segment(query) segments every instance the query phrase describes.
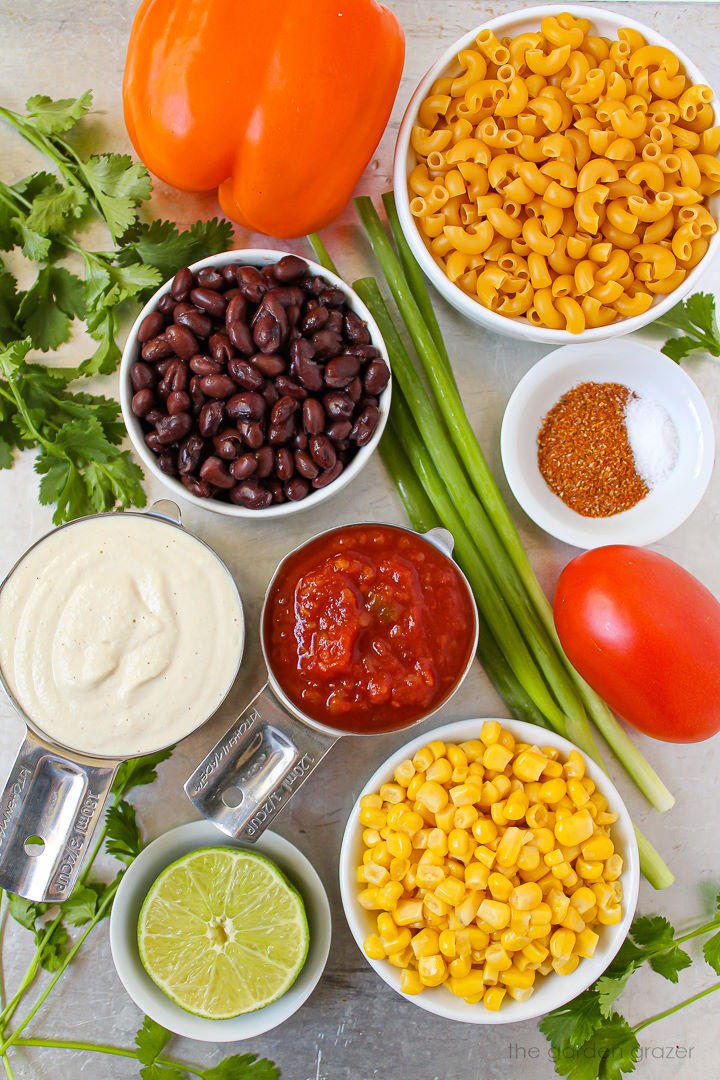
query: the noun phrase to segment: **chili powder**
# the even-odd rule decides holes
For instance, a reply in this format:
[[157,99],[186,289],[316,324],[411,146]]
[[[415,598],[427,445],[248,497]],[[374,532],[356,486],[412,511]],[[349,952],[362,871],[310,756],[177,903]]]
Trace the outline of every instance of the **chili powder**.
[[649,489],[636,470],[625,421],[628,400],[637,396],[623,384],[586,382],[573,387],[562,396],[544,417],[538,436],[538,463],[541,474],[552,491],[577,513],[587,517],[607,517],[629,509],[645,497]]

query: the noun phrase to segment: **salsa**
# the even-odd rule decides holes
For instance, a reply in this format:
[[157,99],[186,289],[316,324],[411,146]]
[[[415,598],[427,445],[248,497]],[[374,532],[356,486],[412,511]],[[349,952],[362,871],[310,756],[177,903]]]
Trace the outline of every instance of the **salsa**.
[[266,603],[264,632],[269,664],[286,695],[297,708],[329,726],[355,732],[378,732],[405,726],[439,706],[451,692],[466,669],[474,643],[475,611],[467,585],[451,560],[419,536],[404,529],[382,525],[359,525],[341,528],[318,538],[287,559],[279,571]]

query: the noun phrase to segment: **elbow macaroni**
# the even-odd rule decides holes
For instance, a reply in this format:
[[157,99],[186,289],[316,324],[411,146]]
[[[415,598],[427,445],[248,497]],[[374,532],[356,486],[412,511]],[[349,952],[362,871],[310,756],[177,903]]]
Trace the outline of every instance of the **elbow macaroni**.
[[479,32],[475,46],[458,53],[456,73],[438,80],[420,107],[410,141],[417,160],[408,177],[411,212],[430,252],[451,281],[489,309],[507,317],[524,317],[535,325],[577,333],[646,312],[656,296],[672,292],[704,256],[717,224],[704,203],[720,188],[720,126],[713,127],[712,89],[689,84],[673,51],[646,43],[637,30],[619,28],[617,41],[592,35],[590,22],[564,14],[543,18],[540,31],[498,41],[489,29]]

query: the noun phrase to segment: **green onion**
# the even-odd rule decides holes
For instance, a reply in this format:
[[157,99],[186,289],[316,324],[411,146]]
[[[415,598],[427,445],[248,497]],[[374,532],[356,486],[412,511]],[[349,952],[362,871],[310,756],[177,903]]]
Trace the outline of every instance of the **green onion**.
[[[656,809],[665,810],[674,804],[673,796],[623,730],[607,706],[574,669],[564,654],[555,630],[551,607],[532,569],[519,536],[464,410],[454,379],[448,377],[440,354],[413,295],[400,262],[392,247],[373,204],[368,197],[359,197],[355,202],[372,247],[416,349],[434,396],[468,476],[499,538],[507,560],[512,564],[526,591],[526,595],[554,646],[554,653],[569,674],[598,728],[636,784]],[[561,684],[550,683],[568,717],[576,715],[559,696]],[[464,507],[464,502],[453,493],[456,504]],[[430,451],[436,450],[430,440]],[[484,543],[476,534],[476,542]],[[493,569],[500,564],[492,561]],[[425,435],[423,424],[418,425]]]

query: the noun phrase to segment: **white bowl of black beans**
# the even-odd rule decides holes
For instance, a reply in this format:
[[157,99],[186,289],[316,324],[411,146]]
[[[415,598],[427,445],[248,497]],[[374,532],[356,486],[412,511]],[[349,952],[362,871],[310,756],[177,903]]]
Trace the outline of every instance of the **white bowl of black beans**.
[[279,250],[245,249],[214,255],[181,270],[155,293],[138,316],[125,345],[119,374],[122,413],[132,443],[144,466],[178,496],[211,511],[239,518],[276,517],[311,508],[340,490],[365,466],[380,440],[390,409],[391,382],[387,351],[379,329],[365,305],[346,282],[313,262]]

